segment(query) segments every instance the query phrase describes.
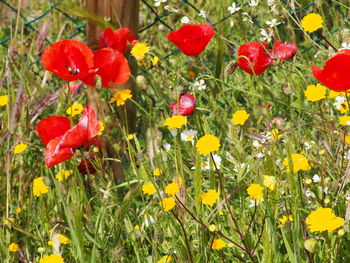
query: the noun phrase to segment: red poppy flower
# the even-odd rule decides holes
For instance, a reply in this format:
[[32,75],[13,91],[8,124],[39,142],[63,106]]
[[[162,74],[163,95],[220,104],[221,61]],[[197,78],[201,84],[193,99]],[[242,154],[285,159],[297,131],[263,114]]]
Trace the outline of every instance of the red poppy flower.
[[53,116],[40,120],[36,128],[37,131],[44,144],[46,145],[53,139],[57,137],[59,137],[65,134],[65,132],[71,128],[69,118],[62,116]]
[[97,171],[96,170],[94,166],[91,161],[94,157],[94,154],[92,153],[88,153],[88,156],[83,158],[78,166],[78,168],[79,172],[83,175],[89,174],[93,174]]
[[197,56],[202,53],[208,44],[215,33],[214,31],[214,27],[208,24],[201,24],[199,25],[186,25],[182,26],[179,30],[171,32],[168,36],[168,40],[175,44],[183,53],[189,56]]
[[323,69],[321,69],[316,66],[312,66],[312,72],[315,78],[319,80],[323,84],[329,88],[335,91],[339,92],[346,91],[350,89],[350,66],[349,68],[350,62],[350,49],[347,49],[336,52],[328,61],[327,60]]
[[237,56],[239,57],[237,65],[243,70],[248,73],[252,75],[259,75],[263,73],[271,64],[272,60],[270,56],[267,51],[268,47],[267,43],[263,41],[256,41],[254,42],[248,42],[240,46],[237,52]]
[[128,44],[132,45],[137,42],[137,39],[135,35],[130,32],[132,31],[128,28],[120,28],[113,32],[114,31],[110,28],[106,28],[101,34],[99,40],[99,44],[101,49],[103,48],[110,47],[124,54],[125,51],[130,48]]
[[271,53],[276,57],[280,59],[285,61],[286,60],[293,57],[296,53],[297,51],[297,47],[295,43],[291,43],[285,44],[280,41],[281,40],[276,40],[275,42]]
[[123,54],[116,50],[111,48],[102,48],[104,49],[97,50],[93,52],[94,56],[94,65],[95,71],[82,80],[86,84],[91,86],[95,86],[95,75],[97,74],[101,77],[102,83],[102,88],[116,88],[110,85],[112,83],[123,84],[129,80],[130,74],[130,68],[127,60]]
[[174,112],[170,115],[178,115],[187,116],[192,114],[195,108],[196,102],[196,101],[193,95],[190,94],[185,92],[185,93],[180,94],[178,101],[175,102],[170,105],[169,108]]
[[[57,118],[47,118],[39,122],[37,129],[42,140],[47,142],[48,141],[45,152],[45,165],[49,168],[68,159],[72,157],[74,153],[74,149],[82,145],[88,141],[93,138],[99,133],[100,129],[100,125],[97,119],[94,110],[90,106],[86,106],[82,113],[81,117],[78,124],[73,127],[66,130],[63,134],[58,137],[53,138],[53,134],[48,131],[51,127],[51,123],[58,123],[58,116],[53,116]],[[44,124],[48,127],[44,129],[42,127]],[[63,130],[62,128],[60,134]],[[45,132],[42,132],[43,129]],[[51,140],[48,139],[52,138]]]
[[84,77],[90,73],[90,71],[94,65],[93,52],[84,43],[70,39],[66,39],[53,44],[46,48],[43,54],[42,58],[42,62],[46,70],[52,72],[64,80],[68,81],[72,81],[80,79]]

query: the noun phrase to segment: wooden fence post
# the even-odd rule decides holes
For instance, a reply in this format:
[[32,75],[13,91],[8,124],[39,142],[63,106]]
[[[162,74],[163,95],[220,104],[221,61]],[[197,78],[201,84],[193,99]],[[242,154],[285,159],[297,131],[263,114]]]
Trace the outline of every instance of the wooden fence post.
[[[87,0],[86,7],[90,11],[101,18],[107,18],[111,20],[109,22],[117,27],[128,27],[136,36],[138,32],[139,14],[139,0]],[[88,22],[87,27],[87,43],[90,48],[95,49],[99,48],[98,40],[101,33],[104,29],[101,26]],[[96,88],[90,87],[88,91],[89,102],[94,109],[98,111],[104,111],[102,112],[97,112],[98,116],[104,116],[108,115],[108,105],[98,105],[102,102],[98,98],[98,94]],[[136,107],[130,103],[126,103],[128,133],[134,133],[136,117]],[[112,168],[114,179],[119,180],[124,179],[123,171],[120,163],[111,160],[109,167]],[[117,154],[114,150],[110,142],[106,140],[103,141],[105,150],[109,158],[117,158]],[[132,76],[129,81],[120,88],[130,88],[134,99],[136,96],[136,86]],[[136,63],[130,63],[132,75],[135,76],[137,71]],[[113,120],[113,126],[109,128],[116,127],[118,122],[116,116],[110,116]],[[118,111],[124,113],[124,109]],[[112,130],[107,127],[107,130]]]

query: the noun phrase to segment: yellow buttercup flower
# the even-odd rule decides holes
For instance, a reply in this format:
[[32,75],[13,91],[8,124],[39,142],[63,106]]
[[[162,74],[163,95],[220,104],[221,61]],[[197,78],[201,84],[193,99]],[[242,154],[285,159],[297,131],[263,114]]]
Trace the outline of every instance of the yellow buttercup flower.
[[202,203],[210,206],[214,206],[213,205],[219,198],[219,193],[214,189],[212,189],[205,193],[202,193],[201,196]]
[[320,100],[326,98],[326,87],[322,85],[318,84],[314,85],[309,85],[304,92],[305,95],[307,100],[313,102],[319,101]]
[[175,206],[176,202],[175,203],[175,198],[171,197],[167,198],[163,198],[162,202],[162,206],[164,210],[164,211],[168,211],[172,210]]
[[18,214],[22,212],[22,208],[18,207],[16,209],[16,213],[18,213]]
[[137,61],[142,61],[144,58],[146,53],[148,53],[150,49],[147,43],[138,42],[131,50],[131,55],[134,56]]
[[336,216],[331,208],[323,208],[321,207],[316,210],[312,211],[305,221],[309,228],[310,232],[321,232],[326,231],[331,232],[341,227],[344,223],[344,219]]
[[329,93],[328,98],[332,99],[337,97],[338,96],[346,94],[343,92],[338,92],[331,90],[329,90]]
[[172,256],[168,255],[163,256],[159,261],[158,259],[157,263],[167,263],[172,262]]
[[48,245],[53,246],[54,244],[54,239],[57,238],[60,244],[69,244],[70,242],[70,241],[66,236],[59,234],[54,234],[54,236],[52,240],[48,241]]
[[132,134],[128,134],[127,137],[128,140],[132,140],[134,137],[134,135]]
[[154,183],[147,183],[143,185],[142,188],[143,193],[149,195],[154,195],[152,194],[156,193],[156,189],[154,185],[152,184]]
[[8,248],[10,252],[17,252],[19,249],[19,247],[17,243],[11,243]]
[[[293,168],[294,172],[297,172],[301,170],[306,171],[310,170],[311,168],[310,164],[309,164],[308,160],[304,155],[300,154],[291,154],[292,161],[293,165]],[[290,173],[289,162],[288,158],[285,158],[283,162],[283,164],[286,168],[286,171]]]
[[283,228],[286,222],[288,221],[292,222],[293,221],[293,217],[292,216],[284,215],[282,217],[278,218],[278,220],[280,223],[278,227],[281,228]]
[[212,223],[209,227],[209,231],[212,232],[214,232],[216,230],[216,226],[213,224]]
[[70,107],[68,109],[67,107],[66,114],[72,116],[78,115],[82,112],[84,108],[82,104],[75,104]]
[[197,151],[201,154],[205,156],[209,155],[210,153],[214,151],[218,151],[220,146],[220,142],[218,138],[215,136],[210,134],[206,134],[208,135],[205,135],[198,140],[196,144]]
[[263,187],[258,184],[254,184],[250,185],[247,189],[247,192],[250,197],[255,200],[262,200],[263,198]]
[[151,58],[151,62],[153,66],[156,66],[159,62],[159,57],[155,56],[152,60]]
[[8,96],[6,95],[2,95],[4,96],[0,96],[0,106],[6,106],[8,103]]
[[345,138],[345,140],[346,144],[350,145],[350,137],[348,134]]
[[311,33],[323,27],[323,21],[322,17],[319,14],[311,13],[302,18],[301,25],[304,30],[305,31]]
[[226,245],[226,244],[223,240],[219,239],[215,239],[212,244],[212,249],[217,250],[219,250],[227,246]]
[[103,122],[99,121],[98,121],[100,125],[100,129],[98,135],[102,135],[104,130],[105,130],[105,127]]
[[63,170],[59,172],[56,175],[56,179],[61,182],[62,181],[65,179],[67,179],[72,173],[73,175],[73,170]]
[[159,176],[163,174],[163,170],[159,168],[155,168],[153,171],[153,175],[155,176]]
[[172,184],[168,184],[165,188],[165,193],[170,195],[174,195],[173,196],[177,193],[178,193],[180,189],[179,190],[179,185],[176,183],[170,183]]
[[275,177],[273,176],[264,175],[264,180],[263,182],[264,186],[268,188],[273,191],[275,189],[276,183],[277,182]]
[[40,197],[39,196],[48,192],[48,186],[44,183],[43,178],[44,177],[39,177],[35,179],[34,178],[33,185],[33,192],[34,196]]
[[44,257],[40,259],[39,263],[64,263],[64,262],[63,258],[60,255],[52,254],[48,256],[44,256]]
[[234,125],[244,125],[246,121],[249,117],[250,115],[244,110],[239,110],[235,112],[232,117],[232,121]]
[[121,90],[114,93],[112,98],[110,99],[110,103],[116,102],[116,106],[118,107],[124,105],[127,100],[127,99],[132,98],[131,90],[129,89],[123,89],[125,90]]
[[14,153],[17,154],[22,153],[28,146],[25,144],[21,143],[21,144],[16,145],[14,149]]
[[166,118],[164,125],[168,127],[168,129],[179,129],[184,125],[187,123],[187,119],[184,116],[180,115],[173,115],[173,116]]
[[339,121],[340,125],[345,126],[349,126],[350,124],[350,116],[341,116],[340,118],[339,116]]

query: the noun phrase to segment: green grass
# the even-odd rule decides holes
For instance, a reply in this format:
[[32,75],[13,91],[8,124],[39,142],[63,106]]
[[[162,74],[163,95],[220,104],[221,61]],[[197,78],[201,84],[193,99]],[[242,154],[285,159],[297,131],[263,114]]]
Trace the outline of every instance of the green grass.
[[[343,141],[348,129],[339,125],[338,117],[343,115],[333,105],[335,99],[325,98],[318,103],[305,100],[304,91],[308,85],[317,83],[310,70],[311,65],[322,66],[333,51],[324,41],[315,42],[316,35],[304,33],[300,26],[301,18],[312,11],[324,17],[323,33],[335,47],[340,48],[343,42],[350,43],[349,24],[336,9],[323,0],[294,16],[289,13],[289,1],[276,1],[276,12],[270,12],[264,0],[256,7],[245,6],[238,13],[216,26],[216,36],[199,57],[188,57],[180,53],[163,58],[175,50],[174,45],[167,41],[168,28],[158,23],[139,35],[139,39],[150,44],[151,53],[160,57],[160,65],[153,68],[140,65],[137,73],[145,78],[146,84],[138,86],[137,95],[126,103],[137,106],[136,126],[133,139],[127,139],[129,126],[114,120],[124,118],[127,109],[107,103],[112,95],[111,90],[100,90],[98,100],[108,105],[110,114],[101,118],[106,125],[103,136],[111,142],[111,146],[118,154],[111,157],[104,148],[97,156],[95,174],[82,176],[76,168],[83,151],[78,152],[73,158],[50,169],[45,168],[43,152],[45,147],[34,129],[39,119],[54,115],[66,115],[65,110],[75,102],[89,104],[86,87],[74,101],[63,87],[66,83],[53,74],[44,71],[40,63],[30,64],[40,57],[42,50],[37,51],[37,33],[23,29],[23,20],[0,3],[2,20],[0,32],[0,40],[11,34],[13,40],[7,43],[12,51],[0,46],[0,95],[9,95],[8,106],[0,106],[0,201],[0,223],[12,217],[15,221],[0,225],[0,262],[39,262],[40,257],[57,252],[48,243],[51,229],[70,238],[70,243],[59,247],[65,262],[157,262],[163,255],[171,255],[174,262],[299,262],[349,262],[349,203],[345,199],[349,194],[349,159],[344,157],[350,147]],[[298,54],[291,60],[273,66],[261,76],[250,76],[238,68],[233,72],[229,71],[235,53],[228,46],[236,48],[247,41],[259,41],[261,28],[267,29],[265,22],[274,18],[285,23],[277,28],[270,29],[275,40],[298,43]],[[188,128],[199,131],[194,141],[209,133],[219,137],[221,145],[216,154],[223,158],[220,169],[201,170],[201,163],[205,161],[192,144],[181,140],[180,133]],[[188,124],[174,137],[163,124],[170,113],[168,107],[183,90],[195,95],[197,102],[195,113],[187,118]],[[342,236],[336,231],[328,233],[310,232],[305,221],[310,212],[321,206],[332,208],[336,215],[345,219]],[[33,24],[38,29],[48,23],[48,39],[53,43],[74,33],[74,24],[59,12],[55,11]],[[178,175],[184,179],[176,206],[172,211],[164,212],[161,206],[161,192]],[[227,9],[233,1],[199,1],[190,1],[199,9],[206,10],[208,19],[212,22],[218,21],[230,13]],[[257,206],[249,207],[250,199],[246,190],[253,183],[263,185],[263,175],[275,176],[277,181],[276,190],[270,191],[264,190],[264,199]],[[305,154],[312,167],[309,171],[287,173],[282,161],[295,153]],[[206,23],[187,3],[179,11],[164,18],[164,22],[177,30],[181,25],[180,19],[186,14],[193,22]],[[49,7],[48,1],[29,1],[22,14],[29,19],[40,14]],[[41,175],[49,188],[49,193],[36,197],[32,194],[33,180]],[[200,195],[210,189],[215,189],[221,194],[219,199],[213,206],[203,205]],[[251,115],[244,126],[236,126],[231,123],[232,114],[238,109],[244,109]],[[264,137],[273,129],[278,129],[283,137],[277,141],[267,141],[257,148],[253,146],[254,139]],[[154,17],[150,9],[141,3],[140,29],[152,22]],[[61,90],[55,103],[45,106],[36,116],[33,112],[47,95]],[[158,193],[151,197],[142,193],[142,184],[153,181]],[[188,72],[195,72],[197,79],[203,79],[208,88],[202,91],[193,88],[195,79],[188,76]],[[116,180],[111,167],[121,163],[125,176],[125,180]],[[60,183],[54,176],[63,169],[73,170],[73,175]],[[231,245],[218,251],[211,249],[213,240],[219,238]],[[332,1],[348,16],[350,1]],[[13,154],[14,147],[20,143],[27,143],[28,147],[22,154]],[[279,228],[279,219],[284,215],[292,215],[294,220]],[[9,252],[8,247],[11,242],[19,243],[20,253]],[[312,238],[318,244],[312,249],[306,250],[303,243]],[[311,179],[317,173],[323,181],[306,185],[305,179]],[[311,1],[293,1],[296,9],[307,5]],[[164,172],[159,178],[152,175],[155,168],[161,168]],[[259,24],[249,23],[242,12],[246,12]],[[64,1],[66,5],[83,6],[82,2]],[[210,225],[216,225],[216,233],[207,229]],[[83,33],[73,39],[85,41]],[[161,15],[164,7],[154,7]],[[163,148],[166,144],[172,145],[168,152]],[[322,195],[321,185],[329,189]],[[180,1],[168,1],[173,7]],[[16,97],[20,93],[21,100],[16,105]],[[23,210],[20,214],[15,211],[18,206]],[[153,55],[147,54],[146,61],[151,59]],[[264,153],[264,157],[258,158],[258,153]],[[79,25],[86,22],[78,18]],[[76,123],[79,115],[71,119]]]

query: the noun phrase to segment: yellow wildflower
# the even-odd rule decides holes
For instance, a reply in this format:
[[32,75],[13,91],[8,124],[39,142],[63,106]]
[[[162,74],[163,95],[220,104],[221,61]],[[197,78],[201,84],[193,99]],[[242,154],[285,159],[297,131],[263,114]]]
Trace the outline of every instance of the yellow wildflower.
[[321,16],[319,14],[311,13],[302,18],[301,25],[304,30],[305,31],[311,33],[323,27],[323,20]]
[[159,261],[158,259],[157,263],[167,263],[172,262],[172,256],[168,255],[163,256]]
[[187,123],[187,119],[184,116],[180,115],[173,115],[173,116],[166,118],[164,125],[168,127],[168,129],[175,129],[175,128],[179,129],[184,125]]
[[196,144],[197,151],[201,154],[205,156],[209,155],[210,153],[214,151],[218,151],[220,146],[220,142],[218,138],[215,136],[210,134],[206,134],[208,135],[205,135],[198,140]]
[[209,231],[214,232],[216,230],[216,226],[213,224],[212,223],[209,227]]
[[172,184],[168,184],[165,188],[165,193],[173,196],[177,193],[179,192],[179,185],[176,183],[170,183]]
[[331,232],[341,227],[344,223],[344,219],[335,215],[331,208],[323,208],[321,207],[316,210],[312,211],[305,221],[309,228],[310,232],[321,232],[326,231]]
[[271,139],[275,141],[278,141],[282,136],[282,134],[280,134],[278,129],[272,129],[271,134]]
[[98,135],[102,135],[104,130],[105,130],[105,127],[103,122],[99,121],[98,121],[100,125],[100,129]]
[[84,109],[82,104],[75,104],[70,107],[68,109],[67,107],[66,114],[72,116],[79,115],[83,110]]
[[331,90],[329,90],[329,93],[328,98],[332,99],[338,97],[336,96],[344,95],[344,92],[338,92]]
[[18,213],[18,214],[22,212],[22,209],[19,207],[16,208],[16,213]]
[[8,248],[10,252],[17,252],[19,249],[19,247],[17,243],[11,243]]
[[246,121],[249,117],[250,115],[244,110],[239,110],[235,112],[232,117],[232,121],[234,125],[244,125]]
[[63,258],[60,255],[52,254],[48,256],[44,256],[44,257],[40,259],[39,263],[64,263],[64,262]]
[[[291,154],[292,161],[293,167],[294,172],[297,172],[301,170],[306,171],[310,170],[311,168],[310,164],[309,164],[308,160],[304,155],[300,154]],[[285,158],[283,162],[283,164],[286,168],[286,171],[290,173],[289,162],[288,158]]]
[[202,203],[210,206],[214,206],[213,205],[219,198],[219,193],[214,189],[212,189],[205,193],[202,193],[201,196]]
[[134,135],[132,134],[128,134],[127,137],[128,140],[132,140],[134,137]]
[[21,143],[21,144],[16,145],[14,149],[14,153],[17,154],[22,153],[28,146],[25,144]]
[[277,182],[275,177],[273,176],[264,175],[264,180],[263,182],[264,186],[268,188],[273,191],[275,188],[276,182]]
[[343,116],[339,117],[339,119],[340,125],[345,126],[349,126],[350,124],[350,116]]
[[250,185],[247,189],[247,192],[250,197],[255,200],[262,200],[263,198],[263,187],[258,184],[254,184]]
[[175,206],[175,198],[171,197],[167,198],[163,198],[162,202],[162,206],[164,210],[164,211],[168,211],[172,210]]
[[73,170],[63,170],[59,172],[56,175],[56,179],[61,182],[62,181],[64,180],[62,179],[67,179],[72,173],[73,175]]
[[312,183],[312,180],[308,178],[308,179],[305,180],[305,184],[307,184],[308,185]]
[[44,183],[43,178],[44,177],[39,177],[35,179],[34,178],[33,185],[33,194],[38,197],[42,194],[44,194],[48,192],[48,186]]
[[212,244],[212,249],[217,250],[219,250],[227,246],[226,245],[226,244],[223,240],[219,239],[215,239]]
[[119,91],[118,91],[114,93],[112,98],[110,99],[110,103],[116,102],[116,106],[118,107],[124,105],[126,100],[130,98],[132,98],[131,90],[129,89],[124,89]]
[[152,60],[151,58],[151,62],[153,66],[156,66],[159,62],[159,57],[155,56]]
[[146,53],[148,53],[150,49],[147,43],[138,42],[131,50],[131,55],[134,56],[137,61],[142,61],[144,58]]
[[350,145],[350,137],[348,134],[345,138],[345,140],[346,144]]
[[315,102],[320,100],[326,98],[326,87],[322,85],[318,84],[314,85],[309,85],[304,92],[304,93],[306,97],[307,101]]
[[154,183],[147,183],[143,185],[142,188],[143,193],[149,195],[154,195],[152,194],[156,193],[156,189],[154,185],[152,184]]
[[2,95],[4,96],[0,96],[0,106],[6,106],[8,103],[8,96],[6,95]]
[[339,229],[337,233],[338,233],[339,236],[343,236],[345,233],[344,229]]
[[153,175],[155,176],[159,176],[163,174],[163,170],[159,168],[155,168],[153,171]]
[[60,244],[69,244],[70,242],[70,241],[66,236],[59,234],[54,234],[53,239],[49,241],[48,242],[49,245],[52,246],[54,245],[54,239],[56,239],[57,238]]

